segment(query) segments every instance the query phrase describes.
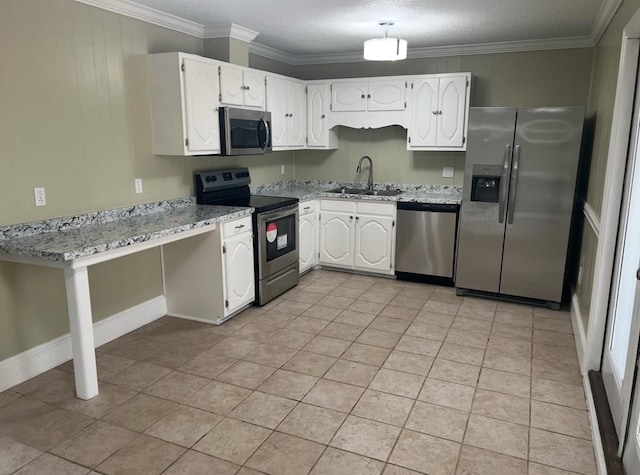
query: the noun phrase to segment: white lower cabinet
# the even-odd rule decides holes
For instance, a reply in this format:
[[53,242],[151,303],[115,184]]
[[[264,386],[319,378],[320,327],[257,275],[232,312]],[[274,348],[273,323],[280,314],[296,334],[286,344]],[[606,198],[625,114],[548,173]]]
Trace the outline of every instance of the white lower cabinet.
[[167,301],[167,313],[172,316],[219,324],[253,303],[255,299],[252,218],[248,216],[221,224],[215,231],[199,235],[163,246],[162,251],[165,294]]
[[319,264],[327,266],[345,268],[367,272],[394,275],[393,264],[394,260],[396,207],[395,203],[384,203],[367,201],[331,200],[322,200],[320,206],[320,221]]
[[318,262],[318,214],[316,201],[307,201],[299,204],[299,231],[298,235],[299,265],[299,272],[301,274],[313,268]]

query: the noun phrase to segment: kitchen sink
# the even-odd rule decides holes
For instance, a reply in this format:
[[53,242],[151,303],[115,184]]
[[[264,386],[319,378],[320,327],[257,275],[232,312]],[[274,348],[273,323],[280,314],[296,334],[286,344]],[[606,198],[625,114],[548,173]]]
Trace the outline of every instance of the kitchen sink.
[[326,191],[327,193],[346,194],[353,194],[373,196],[395,196],[401,193],[402,191],[397,189],[393,190],[370,190],[359,188],[348,188],[338,188]]
[[394,190],[380,190],[366,191],[362,194],[368,195],[375,196],[396,196],[401,193],[402,193],[402,191],[398,189]]

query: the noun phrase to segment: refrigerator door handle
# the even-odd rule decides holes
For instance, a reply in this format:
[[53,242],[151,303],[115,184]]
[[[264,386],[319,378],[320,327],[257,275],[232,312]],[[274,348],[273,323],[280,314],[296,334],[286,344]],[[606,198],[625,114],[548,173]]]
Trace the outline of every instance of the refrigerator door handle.
[[505,210],[507,199],[507,194],[509,187],[507,182],[509,175],[509,171],[511,156],[511,144],[506,144],[505,148],[503,165],[503,169],[501,179],[501,186],[499,206],[499,222],[500,224],[504,223],[505,215]]
[[519,167],[521,145],[515,145],[514,150],[514,160],[512,168],[511,177],[510,194],[508,206],[508,224],[513,224],[515,209],[515,205],[517,186],[517,182]]

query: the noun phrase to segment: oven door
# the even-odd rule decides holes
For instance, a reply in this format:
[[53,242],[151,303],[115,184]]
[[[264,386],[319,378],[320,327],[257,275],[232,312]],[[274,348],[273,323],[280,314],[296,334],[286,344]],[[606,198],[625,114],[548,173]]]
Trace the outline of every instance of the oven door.
[[299,257],[298,244],[298,204],[263,213],[256,214],[257,244],[258,278],[263,279],[298,262]]

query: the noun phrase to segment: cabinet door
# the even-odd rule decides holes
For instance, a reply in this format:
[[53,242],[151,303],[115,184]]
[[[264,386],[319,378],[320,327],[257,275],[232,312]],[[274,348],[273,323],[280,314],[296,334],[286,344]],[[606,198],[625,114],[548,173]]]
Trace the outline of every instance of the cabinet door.
[[386,216],[378,216],[358,215],[355,230],[355,267],[365,270],[376,271],[391,271],[393,242],[393,218]]
[[291,146],[301,147],[305,145],[306,133],[306,96],[304,83],[289,81],[288,96],[289,103],[288,132],[289,134],[288,145]]
[[267,80],[267,110],[271,112],[272,120],[271,126],[272,142],[272,147],[287,146],[287,124],[288,120],[287,101],[287,81],[283,78],[275,76],[269,76]]
[[332,93],[332,111],[336,112],[341,111],[366,111],[366,107],[367,81],[350,81],[352,82],[334,83],[331,85]]
[[220,68],[220,85],[221,101],[223,104],[234,105],[243,105],[243,94],[244,90],[243,75],[243,70],[239,68],[228,65],[218,67]]
[[253,239],[251,233],[244,233],[226,239],[224,244],[226,251],[224,255],[225,309],[225,316],[237,310],[244,305],[252,302],[255,298],[254,277]]
[[313,267],[317,261],[317,229],[316,225],[317,219],[317,212],[312,212],[305,215],[300,215],[299,222],[299,269],[301,273]]
[[332,266],[353,267],[354,259],[353,249],[354,241],[354,216],[346,213],[322,211],[321,215],[320,224],[319,263]]
[[401,111],[406,109],[406,82],[403,78],[402,80],[391,80],[369,81],[368,85],[367,104],[368,111]]
[[418,79],[413,82],[412,100],[410,130],[409,129],[410,146],[432,146],[436,145],[436,132],[438,113],[438,78],[432,78],[430,79]]
[[455,76],[453,77],[440,79],[438,97],[438,120],[436,144],[439,146],[454,147],[463,145],[466,103],[466,76]]
[[307,146],[314,147],[326,146],[328,143],[327,115],[328,111],[329,87],[324,85],[309,85],[307,92],[307,113],[308,141]]
[[189,152],[220,152],[219,122],[217,108],[218,100],[218,70],[216,66],[206,62],[185,57],[183,61],[184,69],[184,86],[188,148]]
[[245,70],[243,82],[244,90],[244,105],[264,109],[265,103],[265,74],[257,71],[249,71]]

